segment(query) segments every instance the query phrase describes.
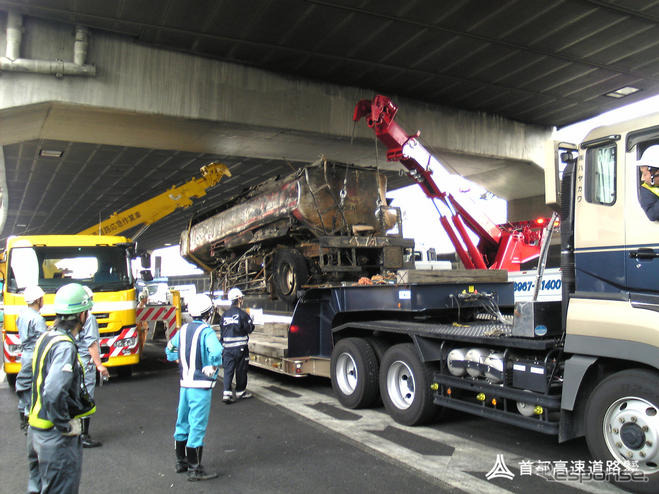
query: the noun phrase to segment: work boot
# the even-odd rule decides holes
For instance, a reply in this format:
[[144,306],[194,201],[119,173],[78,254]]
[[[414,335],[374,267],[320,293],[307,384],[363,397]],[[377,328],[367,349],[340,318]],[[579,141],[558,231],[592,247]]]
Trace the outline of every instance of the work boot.
[[203,447],[197,447],[195,448],[186,448],[188,463],[188,481],[200,481],[213,479],[218,477],[219,473],[206,473],[201,463]]
[[188,471],[188,461],[186,457],[186,441],[175,441],[176,465],[175,467],[176,473],[182,473]]
[[92,439],[89,434],[90,421],[90,417],[85,417],[81,419],[82,425],[81,439],[83,448],[91,448],[103,446],[101,442]]
[[21,411],[19,411],[20,419],[20,430],[25,434],[23,435],[27,435],[28,429],[28,419],[25,414]]

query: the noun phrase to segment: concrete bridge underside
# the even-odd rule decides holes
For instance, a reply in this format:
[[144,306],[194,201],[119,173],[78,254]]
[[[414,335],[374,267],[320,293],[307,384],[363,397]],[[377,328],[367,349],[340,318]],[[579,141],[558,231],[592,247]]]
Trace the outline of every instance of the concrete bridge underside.
[[[24,233],[53,233],[42,220],[48,217],[34,210],[29,224],[18,222],[19,208],[28,205],[16,199],[27,191],[42,197],[38,207],[52,211],[58,204],[44,197],[56,196],[48,188],[57,181],[43,178],[54,170],[43,167],[44,159],[35,152],[47,147],[69,148],[73,143],[157,152],[162,158],[156,177],[148,167],[150,161],[134,163],[135,171],[151,176],[150,187],[126,174],[126,181],[117,180],[112,168],[131,165],[117,160],[90,159],[83,168],[86,175],[96,175],[96,206],[86,205],[76,185],[69,187],[69,202],[86,213],[80,215],[60,233],[73,233],[95,222],[103,204],[104,215],[134,205],[195,173],[190,161],[223,158],[235,174],[226,184],[235,192],[254,177],[267,177],[326,155],[330,159],[395,171],[403,168],[397,163],[386,163],[382,146],[376,148],[374,135],[363,122],[353,126],[352,115],[356,101],[377,95],[377,89],[367,90],[298,79],[253,68],[140,45],[124,37],[92,31],[86,63],[95,65],[96,77],[63,76],[4,71],[0,76],[0,144],[3,148],[3,206],[6,218],[2,236]],[[519,123],[496,116],[433,106],[389,95],[400,107],[397,122],[410,133],[421,129],[421,140],[451,169],[515,204],[509,214],[511,221],[541,212],[542,208],[544,146],[552,129]],[[73,42],[72,27],[26,18],[20,57],[41,60],[71,60]],[[172,215],[165,231],[155,230],[154,239],[175,241],[180,230],[169,232],[184,216]],[[125,189],[122,194],[104,196],[105,174],[116,187]],[[221,200],[231,194],[218,185],[207,200]],[[404,180],[392,181],[394,186],[404,185]]]

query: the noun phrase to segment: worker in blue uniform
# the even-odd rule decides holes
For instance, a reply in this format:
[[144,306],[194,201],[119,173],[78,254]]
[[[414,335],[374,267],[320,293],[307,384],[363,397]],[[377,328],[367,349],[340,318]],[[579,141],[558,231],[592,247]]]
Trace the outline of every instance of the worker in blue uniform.
[[651,145],[643,153],[638,163],[640,167],[641,175],[640,201],[643,209],[650,220],[655,221],[659,221],[659,145]]
[[[102,363],[100,356],[99,331],[98,323],[90,308],[87,315],[87,319],[81,331],[76,339],[76,343],[85,374],[85,384],[87,391],[92,398],[94,398],[96,381],[96,372],[98,371],[102,379],[109,379],[109,371]],[[91,417],[86,417],[82,419],[82,432],[81,437],[83,448],[89,448],[102,446],[101,442],[91,438],[89,431]],[[93,292],[88,286],[82,286],[90,299],[93,300]]]
[[21,344],[21,369],[17,375],[15,387],[19,399],[18,406],[20,421],[20,429],[27,435],[28,424],[27,419],[30,408],[30,397],[32,385],[32,357],[35,344],[39,336],[47,330],[45,319],[41,316],[40,311],[43,306],[44,291],[36,285],[26,287],[24,291],[24,298],[27,305],[18,315],[16,322]]
[[82,465],[81,418],[95,413],[95,406],[84,385],[84,372],[79,360],[75,339],[82,328],[92,303],[82,286],[74,282],[60,287],[55,296],[54,306],[56,317],[52,329],[41,334],[35,345],[33,359],[34,384],[32,390],[28,437],[28,453],[29,475],[27,493],[39,493],[78,494]]
[[[232,403],[236,400],[252,398],[252,394],[246,391],[249,360],[248,342],[250,333],[254,330],[254,325],[249,315],[241,308],[243,301],[243,293],[236,287],[229,290],[228,297],[232,306],[222,314],[221,325],[221,342],[224,349],[223,354],[224,370],[223,385],[224,383],[223,401],[226,405]],[[234,400],[232,389],[232,384],[234,373],[236,382]]]
[[218,477],[218,473],[207,473],[201,464],[204,441],[211,406],[212,390],[216,382],[218,369],[222,362],[222,347],[214,331],[207,322],[215,312],[211,299],[207,295],[197,294],[188,302],[188,310],[194,321],[184,324],[181,328],[167,344],[166,350],[167,360],[178,361],[180,373],[180,391],[177,420],[174,436],[175,441],[176,473],[188,472],[188,480],[193,481],[207,480]]

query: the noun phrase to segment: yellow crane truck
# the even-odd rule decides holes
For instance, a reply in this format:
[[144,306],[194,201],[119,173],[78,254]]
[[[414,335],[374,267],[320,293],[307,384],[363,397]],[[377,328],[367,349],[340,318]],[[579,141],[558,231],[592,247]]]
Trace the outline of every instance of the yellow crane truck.
[[[94,293],[94,313],[99,324],[101,357],[106,367],[116,367],[119,374],[130,374],[133,365],[139,362],[144,336],[138,331],[136,317],[137,304],[134,280],[131,269],[131,259],[136,257],[135,245],[130,238],[116,235],[138,227],[142,227],[135,237],[150,225],[179,208],[191,206],[193,198],[203,197],[208,189],[230,174],[226,165],[214,162],[201,168],[201,175],[122,212],[113,214],[110,218],[75,235],[30,235],[9,237],[0,258],[0,274],[4,304],[4,327],[2,333],[5,372],[9,382],[13,384],[20,367],[21,346],[16,325],[16,317],[25,304],[22,293],[26,286],[37,284],[45,291],[43,314],[49,324],[54,320],[53,302],[55,291],[65,283],[77,282],[90,287]],[[180,322],[180,305],[175,319]]]
[[78,235],[30,235],[9,237],[0,261],[0,272],[3,280],[2,289],[4,300],[4,324],[3,335],[4,369],[9,382],[13,384],[20,367],[21,345],[16,324],[16,318],[25,305],[22,293],[25,287],[38,284],[45,292],[42,314],[50,326],[55,318],[53,306],[55,291],[64,284],[76,282],[86,285],[94,292],[94,303],[93,312],[99,323],[101,359],[107,367],[117,367],[120,373],[128,372],[129,366],[139,363],[140,348],[135,316],[136,304],[134,282],[130,267],[130,261],[134,254],[134,245],[128,238],[116,236]]

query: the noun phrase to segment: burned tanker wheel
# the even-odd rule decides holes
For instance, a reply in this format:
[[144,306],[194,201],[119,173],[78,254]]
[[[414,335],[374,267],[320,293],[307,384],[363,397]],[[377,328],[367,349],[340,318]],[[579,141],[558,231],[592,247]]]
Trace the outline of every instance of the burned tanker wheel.
[[274,258],[273,277],[274,290],[277,296],[282,300],[292,304],[296,301],[297,296],[297,292],[306,281],[308,277],[308,270],[305,258],[297,251],[290,249],[282,249],[277,251]]

